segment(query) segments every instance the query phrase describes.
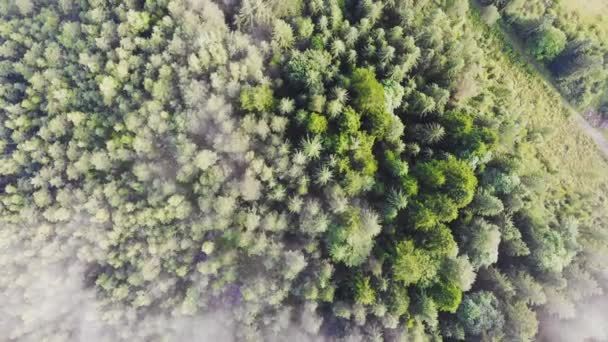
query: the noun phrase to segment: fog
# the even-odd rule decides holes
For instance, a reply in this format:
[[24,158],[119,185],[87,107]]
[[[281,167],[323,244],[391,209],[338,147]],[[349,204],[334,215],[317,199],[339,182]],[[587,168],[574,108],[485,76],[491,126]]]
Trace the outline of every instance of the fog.
[[588,341],[608,341],[608,296],[604,295],[590,298],[580,303],[576,307],[576,318],[560,320],[554,317],[548,316],[540,316],[541,326],[539,340],[550,342],[565,342]]
[[87,219],[79,218],[68,223],[52,225],[47,224],[17,225],[3,222],[0,237],[0,329],[4,339],[23,341],[115,341],[119,340],[138,341],[162,340],[175,341],[208,341],[232,342],[232,322],[227,312],[219,311],[205,315],[185,316],[140,312],[136,314],[132,309],[120,305],[112,306],[102,306],[103,302],[92,287],[87,287],[87,263],[94,262],[102,244],[97,241],[86,241],[81,235],[82,230],[103,229]]

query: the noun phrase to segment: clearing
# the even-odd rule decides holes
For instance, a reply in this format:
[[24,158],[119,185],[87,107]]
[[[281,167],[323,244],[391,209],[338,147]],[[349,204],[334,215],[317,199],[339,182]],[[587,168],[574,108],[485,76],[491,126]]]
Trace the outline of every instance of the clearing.
[[588,18],[592,18],[596,19],[605,20],[608,15],[608,0],[566,0],[561,2],[561,4],[565,9],[578,12],[582,17]]

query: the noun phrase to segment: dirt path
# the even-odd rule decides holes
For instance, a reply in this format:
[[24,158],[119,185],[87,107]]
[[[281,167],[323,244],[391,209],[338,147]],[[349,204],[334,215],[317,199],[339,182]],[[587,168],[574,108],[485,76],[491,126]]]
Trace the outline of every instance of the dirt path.
[[572,116],[579,126],[584,130],[586,134],[592,138],[598,147],[604,154],[608,159],[608,140],[604,137],[602,133],[595,128],[586,120],[578,113]]

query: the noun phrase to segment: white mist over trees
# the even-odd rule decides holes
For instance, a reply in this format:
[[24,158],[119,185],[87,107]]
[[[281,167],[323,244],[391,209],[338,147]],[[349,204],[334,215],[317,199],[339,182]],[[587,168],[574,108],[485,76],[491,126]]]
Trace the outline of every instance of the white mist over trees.
[[[530,101],[523,107],[501,82],[509,70],[491,57],[490,39],[464,0],[440,2],[417,0],[267,0],[220,1],[172,0],[115,2],[102,0],[52,2],[0,0],[0,338],[9,340],[168,341],[424,341],[432,339],[530,341],[538,334],[538,313],[566,319],[575,316],[575,303],[602,293],[606,269],[596,260],[606,256],[606,197],[581,193],[549,179],[558,172],[547,168],[537,149],[538,132],[529,132],[525,117],[536,109]],[[606,179],[596,178],[597,187],[606,192]]]

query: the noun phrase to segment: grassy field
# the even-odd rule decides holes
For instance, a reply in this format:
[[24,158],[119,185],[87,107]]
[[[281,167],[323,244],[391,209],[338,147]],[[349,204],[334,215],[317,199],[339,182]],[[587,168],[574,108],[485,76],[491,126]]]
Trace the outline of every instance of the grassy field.
[[603,42],[603,44],[608,44],[607,40],[608,38],[608,0],[563,0],[559,2],[557,16],[564,16],[563,20],[567,22],[579,22],[587,32],[586,34],[592,34],[596,36],[598,40]]
[[[560,141],[565,144],[567,153],[562,154],[555,154],[549,149],[546,154],[549,161],[560,155],[567,162],[575,160],[572,171],[577,174],[576,167],[579,162],[588,170],[596,170],[592,173],[601,174],[605,170],[608,164],[599,167],[595,166],[591,168],[590,160],[585,161],[587,156],[596,156],[600,159],[607,160],[608,154],[601,152],[589,136],[593,135],[600,136],[598,143],[606,150],[608,135],[608,129],[595,129],[588,125],[583,125],[575,117],[588,108],[575,108],[568,101],[564,99],[554,85],[555,81],[547,68],[532,57],[527,51],[523,43],[510,26],[503,22],[500,22],[490,30],[494,37],[494,48],[492,52],[497,60],[504,60],[503,67],[512,66],[512,72],[502,75],[506,80],[513,78],[516,84],[525,84],[529,87],[528,91],[521,94],[522,98],[528,98],[533,103],[541,107],[548,102],[552,104],[553,109],[536,110],[531,119],[538,130],[554,132],[564,129],[562,134],[557,134],[554,143],[560,146]],[[591,0],[592,4],[584,4],[574,0],[563,1],[560,6],[571,6],[571,11],[577,13],[585,8],[587,12],[600,8],[605,4],[608,10],[608,0]],[[515,80],[522,72],[527,76],[527,80],[520,79]],[[567,124],[562,122],[561,117],[569,117]],[[473,0],[474,7],[480,9],[479,4]],[[554,101],[560,101],[561,105],[556,105]],[[604,14],[604,19],[608,19],[608,14]],[[577,135],[586,136],[586,140]],[[586,133],[585,130],[596,131]],[[576,143],[570,139],[575,137]],[[538,102],[539,98],[546,100]],[[542,115],[550,112],[552,115]],[[601,135],[606,139],[601,141]],[[572,155],[575,150],[578,155]],[[599,97],[595,102],[600,103]],[[573,7],[580,5],[580,9]],[[603,20],[599,16],[596,20]],[[496,53],[500,49],[503,53]],[[580,150],[578,146],[585,146]],[[570,146],[576,146],[573,150]],[[554,163],[559,163],[556,159]],[[605,95],[608,96],[608,90]]]
[[581,16],[590,20],[600,20],[605,19],[608,15],[608,0],[562,0],[561,4],[565,9],[578,12]]
[[524,153],[536,156],[538,165],[527,165],[530,170],[547,169],[552,176],[546,182],[556,184],[563,194],[575,192],[600,195],[608,193],[608,163],[606,158],[576,121],[576,115],[549,81],[547,75],[541,75],[542,70],[536,70],[526,58],[526,54],[521,54],[521,47],[517,46],[517,40],[511,40],[507,33],[496,26],[490,30],[479,28],[486,37],[488,60],[493,61],[489,68],[491,72],[490,87],[505,87],[509,93],[508,100],[502,102],[510,115],[525,123],[529,132],[540,132],[535,140],[529,144],[517,144],[516,148]]

